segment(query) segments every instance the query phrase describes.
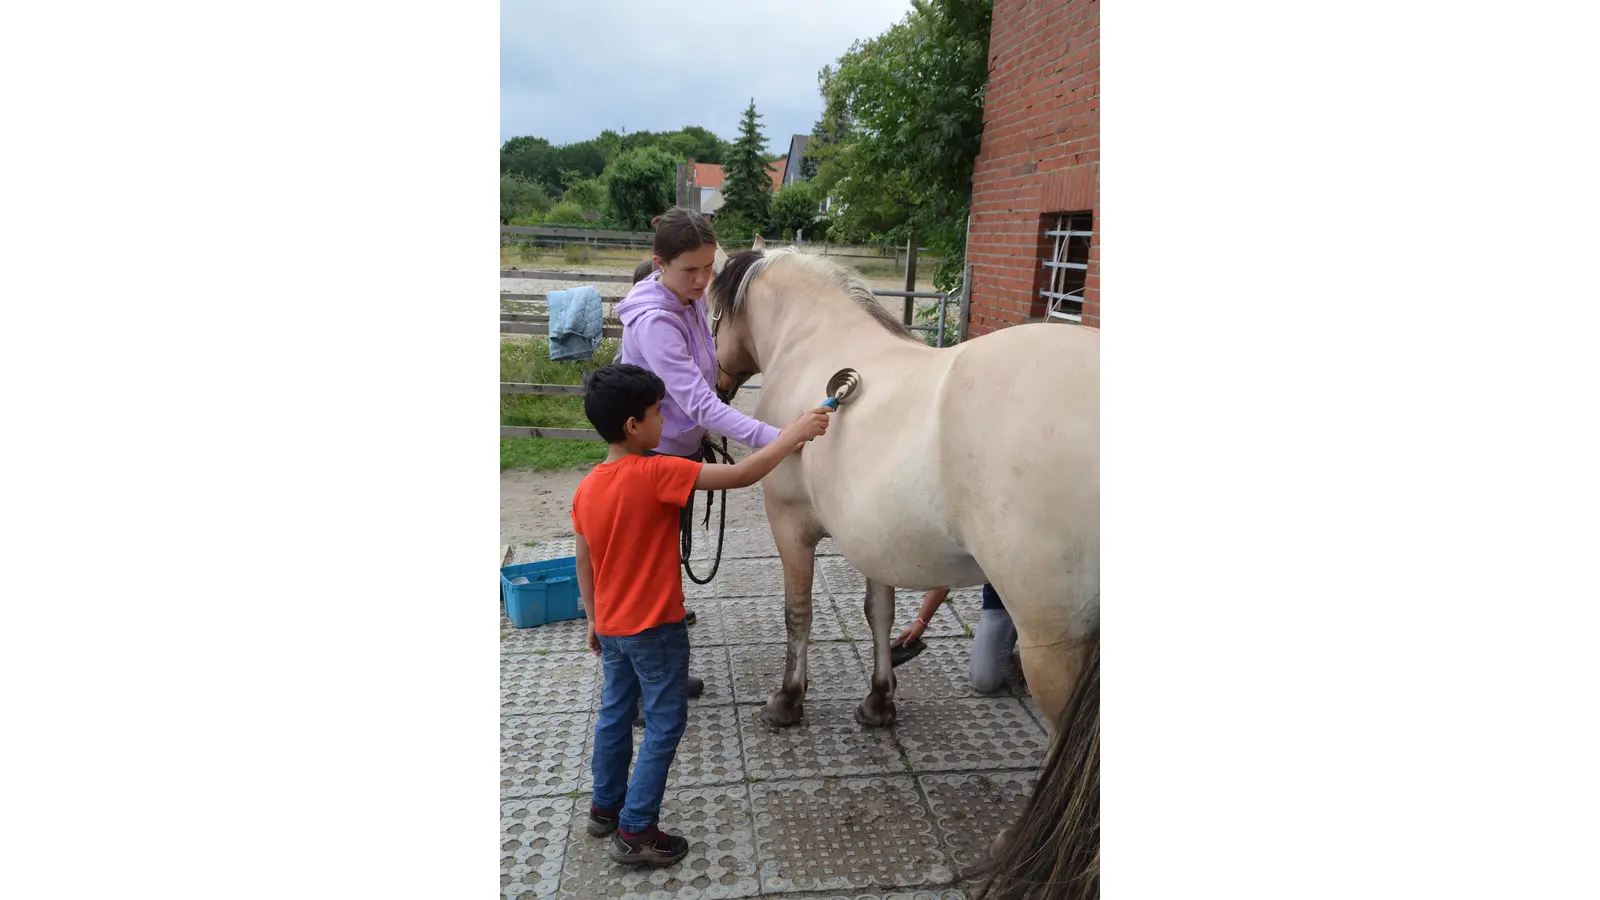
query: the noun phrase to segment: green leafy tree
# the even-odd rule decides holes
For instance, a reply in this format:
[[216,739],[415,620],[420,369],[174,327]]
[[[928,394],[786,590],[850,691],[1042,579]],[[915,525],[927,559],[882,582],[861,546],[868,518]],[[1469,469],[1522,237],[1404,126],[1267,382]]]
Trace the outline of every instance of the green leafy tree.
[[774,237],[791,238],[795,232],[812,229],[812,224],[819,214],[820,197],[815,186],[809,182],[802,181],[783,186],[773,197],[766,233]]
[[560,189],[559,174],[559,162],[556,149],[546,139],[530,136],[513,137],[503,144],[501,150],[501,171],[503,175],[514,175],[532,183],[544,185],[548,189]]
[[540,215],[551,207],[552,203],[551,199],[541,186],[516,175],[503,174],[501,182],[501,224],[511,224],[513,219]]
[[902,240],[909,236],[945,260],[934,273],[935,284],[947,290],[959,282],[974,166],[981,142],[992,0],[913,0],[913,11],[877,38],[856,42],[834,68],[825,68],[821,75],[825,122],[847,124],[848,131],[835,145],[818,147],[818,184],[841,204],[834,214],[836,229],[867,231],[880,240]]
[[770,178],[763,148],[766,142],[759,128],[760,117],[752,100],[742,116],[740,132],[724,165],[723,206],[718,211],[719,230],[723,219],[735,219],[753,225],[766,224],[770,213]]
[[562,202],[575,204],[584,211],[607,212],[609,199],[605,185],[599,177],[574,181],[562,196]]
[[671,207],[676,199],[676,167],[681,160],[658,148],[646,147],[622,152],[606,170],[605,179],[616,224],[627,230],[648,230],[650,219]]

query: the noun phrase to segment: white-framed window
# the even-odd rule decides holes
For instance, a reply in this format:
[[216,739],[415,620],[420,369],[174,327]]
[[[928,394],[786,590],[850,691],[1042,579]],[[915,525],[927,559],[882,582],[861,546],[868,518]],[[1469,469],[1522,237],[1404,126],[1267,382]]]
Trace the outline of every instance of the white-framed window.
[[1043,234],[1046,246],[1051,248],[1050,257],[1042,261],[1044,272],[1040,294],[1044,300],[1048,319],[1080,323],[1082,316],[1083,293],[1086,282],[1090,247],[1093,235],[1093,213],[1088,211],[1054,213],[1045,217]]

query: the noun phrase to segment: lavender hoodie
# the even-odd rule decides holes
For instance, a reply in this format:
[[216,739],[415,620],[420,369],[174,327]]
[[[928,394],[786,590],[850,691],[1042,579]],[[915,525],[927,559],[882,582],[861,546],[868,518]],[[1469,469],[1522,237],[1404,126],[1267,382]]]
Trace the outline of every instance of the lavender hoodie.
[[656,374],[666,385],[666,395],[661,404],[664,424],[658,452],[684,457],[698,451],[702,437],[709,430],[757,450],[775,440],[779,430],[745,415],[722,402],[714,392],[717,369],[714,344],[709,330],[704,297],[686,306],[660,281],[658,272],[637,283],[615,310],[624,325],[620,362],[639,366]]

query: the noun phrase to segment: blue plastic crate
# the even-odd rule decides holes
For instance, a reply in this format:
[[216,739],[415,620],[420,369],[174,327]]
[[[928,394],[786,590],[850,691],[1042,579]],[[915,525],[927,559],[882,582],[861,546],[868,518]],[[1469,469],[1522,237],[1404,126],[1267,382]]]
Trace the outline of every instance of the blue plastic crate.
[[[526,628],[585,616],[576,575],[576,557],[566,557],[552,560],[506,566],[500,569],[501,596],[507,617],[517,628]],[[526,577],[529,583],[519,585],[510,583],[519,576]]]

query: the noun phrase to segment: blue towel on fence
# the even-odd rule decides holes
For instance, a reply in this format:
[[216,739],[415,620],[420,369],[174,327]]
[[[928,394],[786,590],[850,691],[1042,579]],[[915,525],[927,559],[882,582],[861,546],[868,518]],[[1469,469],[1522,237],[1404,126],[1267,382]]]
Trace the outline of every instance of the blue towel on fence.
[[549,313],[549,359],[589,360],[603,335],[603,305],[601,296],[595,287],[583,286],[576,288],[548,293],[547,302]]

